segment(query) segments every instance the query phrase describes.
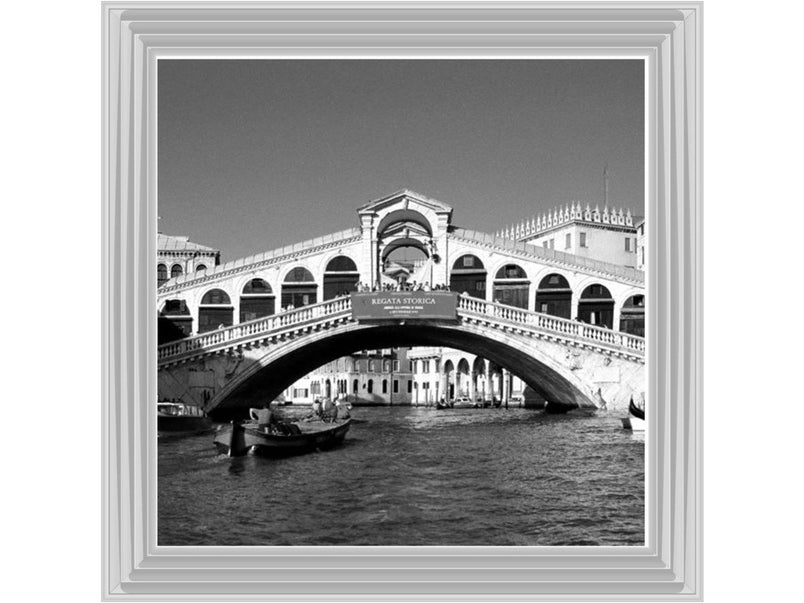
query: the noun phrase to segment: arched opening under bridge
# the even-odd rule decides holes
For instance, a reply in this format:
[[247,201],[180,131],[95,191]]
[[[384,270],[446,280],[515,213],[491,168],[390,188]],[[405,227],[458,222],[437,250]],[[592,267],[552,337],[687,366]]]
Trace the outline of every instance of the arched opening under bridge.
[[[574,406],[590,406],[594,404],[569,370],[565,370],[547,355],[525,349],[514,342],[508,343],[468,329],[440,324],[424,323],[420,325],[402,325],[394,324],[374,326],[354,325],[330,334],[322,333],[311,340],[290,343],[280,349],[270,347],[265,355],[247,367],[218,393],[209,412],[215,419],[226,420],[242,415],[245,409],[275,397],[296,381],[324,364],[367,348],[372,349],[425,346],[447,347],[482,356],[496,366],[505,367],[546,399]],[[370,394],[374,384],[370,380],[367,387]],[[454,397],[457,390],[447,391]],[[453,379],[447,379],[448,386]],[[450,367],[445,364],[445,372]],[[453,374],[458,368],[453,366]]]

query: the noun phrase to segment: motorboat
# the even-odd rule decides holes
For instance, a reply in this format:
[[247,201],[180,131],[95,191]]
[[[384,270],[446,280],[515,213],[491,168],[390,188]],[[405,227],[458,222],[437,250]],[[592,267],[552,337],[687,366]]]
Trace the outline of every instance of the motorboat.
[[157,402],[157,429],[159,433],[175,435],[184,434],[199,434],[212,429],[212,421],[200,407],[179,402],[171,401]]
[[478,407],[478,403],[472,401],[469,397],[465,396],[460,397],[456,398],[451,402],[451,408],[459,409],[468,408],[474,408]]

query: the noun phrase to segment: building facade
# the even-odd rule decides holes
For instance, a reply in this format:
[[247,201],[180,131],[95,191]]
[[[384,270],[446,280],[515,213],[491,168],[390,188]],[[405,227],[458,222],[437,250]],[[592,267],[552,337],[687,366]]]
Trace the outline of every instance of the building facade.
[[460,350],[444,347],[419,347],[410,350],[408,354],[413,378],[413,386],[411,404],[418,406],[429,406],[440,400],[450,401],[463,396],[474,402],[486,405],[494,403],[524,405],[526,394],[525,383],[509,371],[482,357]]
[[159,232],[157,239],[157,287],[170,280],[192,272],[202,271],[220,265],[220,251],[216,249],[191,242],[187,236],[166,235]]
[[599,206],[582,208],[581,204],[573,202],[562,209],[558,208],[527,220],[503,230],[498,236],[503,236],[549,249],[633,268],[641,268],[639,249],[639,241],[638,224],[644,225],[644,220],[632,216],[630,210],[616,209],[605,206],[601,212]]
[[413,380],[407,348],[388,348],[380,350],[366,350],[329,362],[296,382],[284,391],[284,401],[296,404],[311,404],[317,398],[342,398],[355,405],[411,405],[413,386]]

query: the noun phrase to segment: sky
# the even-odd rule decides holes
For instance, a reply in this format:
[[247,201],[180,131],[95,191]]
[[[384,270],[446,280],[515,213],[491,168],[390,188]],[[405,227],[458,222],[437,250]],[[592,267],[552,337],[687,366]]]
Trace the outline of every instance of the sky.
[[631,60],[160,60],[158,71],[158,196],[160,233],[189,236],[192,241],[219,249],[225,262],[358,225],[356,208],[401,189],[409,189],[453,206],[453,225],[490,233],[542,212],[575,201],[604,205],[603,169],[608,165],[609,203],[644,216],[644,63]]

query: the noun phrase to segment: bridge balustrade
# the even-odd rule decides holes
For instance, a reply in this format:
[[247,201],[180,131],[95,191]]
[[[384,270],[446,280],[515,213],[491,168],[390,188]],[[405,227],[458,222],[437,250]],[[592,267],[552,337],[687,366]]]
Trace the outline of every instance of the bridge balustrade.
[[189,338],[163,345],[158,347],[158,361],[201,349],[206,349],[229,342],[247,338],[325,317],[349,312],[351,308],[351,298],[338,298],[332,300],[288,311],[199,335]]
[[531,326],[539,330],[557,333],[588,341],[594,341],[613,346],[621,347],[636,352],[644,353],[645,347],[643,338],[620,332],[559,317],[498,304],[464,296],[460,296],[458,300],[458,309],[484,315],[518,324]]
[[[645,349],[645,340],[637,336],[563,318],[486,301],[468,296],[458,296],[458,313],[488,317],[509,323],[513,326],[530,330],[558,334],[581,341],[594,342],[607,346],[621,348],[644,355]],[[159,346],[157,358],[161,361],[199,350],[206,350],[232,342],[244,340],[292,326],[316,321],[322,318],[340,315],[351,316],[351,297],[342,297],[269,316]]]

